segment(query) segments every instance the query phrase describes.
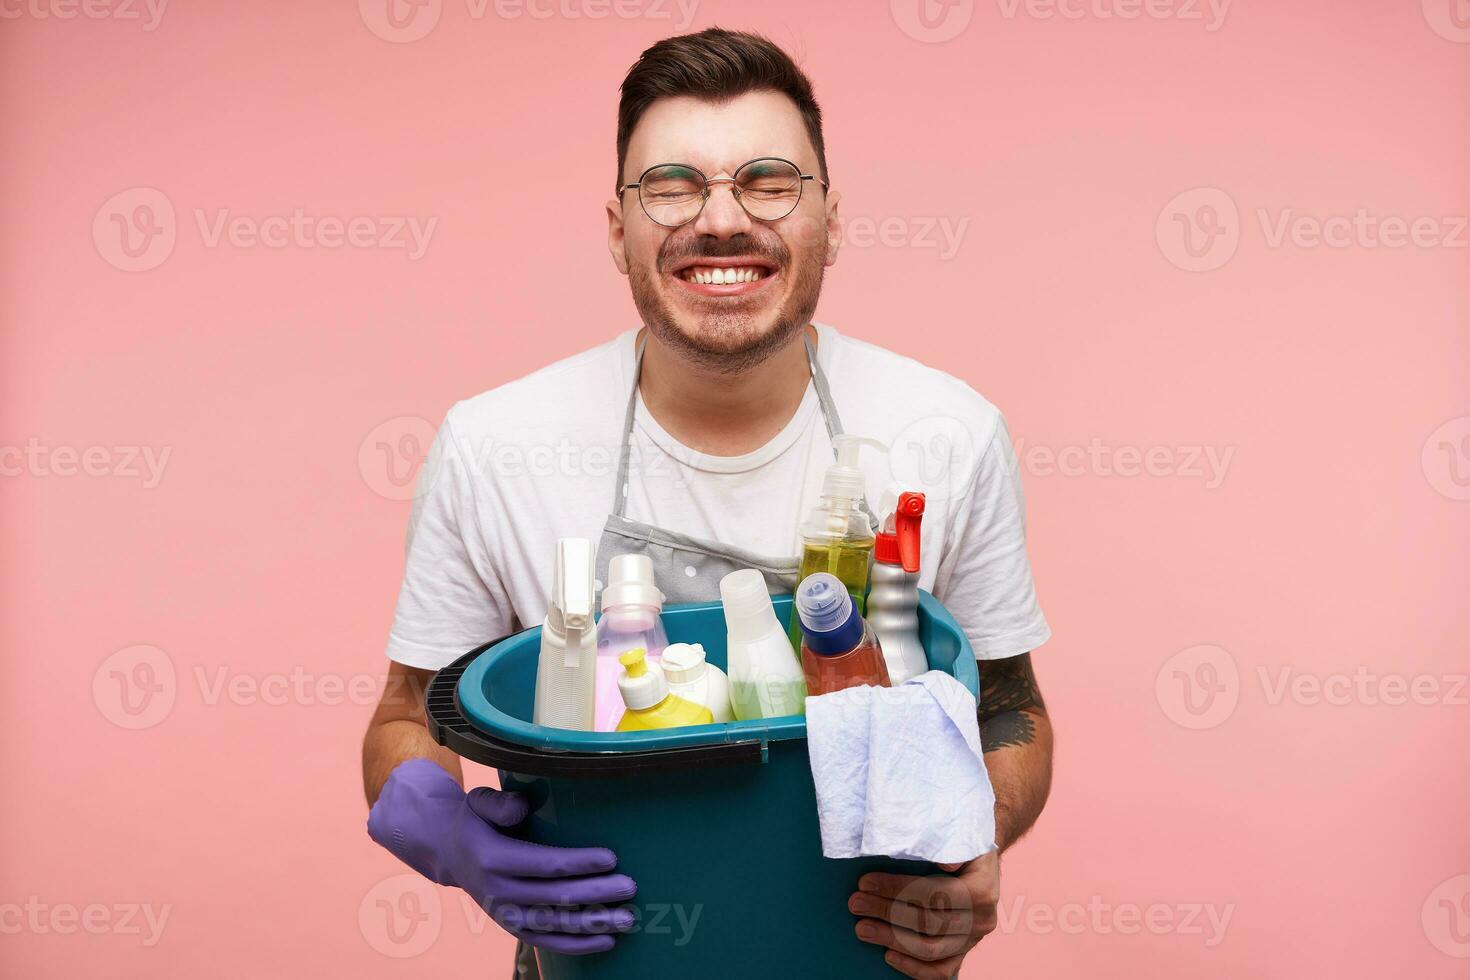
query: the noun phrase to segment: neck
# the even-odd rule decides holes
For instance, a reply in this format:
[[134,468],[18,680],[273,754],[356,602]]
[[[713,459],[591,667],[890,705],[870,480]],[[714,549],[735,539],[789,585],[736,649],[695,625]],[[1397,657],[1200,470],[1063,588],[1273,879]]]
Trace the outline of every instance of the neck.
[[690,360],[643,329],[638,337],[647,339],[639,385],[646,408],[670,435],[695,451],[718,456],[736,456],[753,451],[772,439],[791,419],[802,400],[810,377],[804,341],[809,335],[815,345],[817,332],[809,325],[794,333],[785,345],[760,362],[732,375]]

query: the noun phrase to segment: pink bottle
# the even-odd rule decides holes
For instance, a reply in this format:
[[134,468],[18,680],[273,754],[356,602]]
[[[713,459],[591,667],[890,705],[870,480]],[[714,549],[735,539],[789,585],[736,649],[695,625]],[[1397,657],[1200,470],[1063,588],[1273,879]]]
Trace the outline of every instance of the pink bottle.
[[597,625],[597,652],[594,688],[594,731],[614,731],[624,710],[624,703],[618,687],[618,677],[623,672],[618,657],[632,648],[644,648],[650,672],[659,670],[662,652],[669,642],[660,617],[664,596],[656,586],[651,558],[645,555],[618,555],[609,560],[608,581],[601,598],[601,616]]

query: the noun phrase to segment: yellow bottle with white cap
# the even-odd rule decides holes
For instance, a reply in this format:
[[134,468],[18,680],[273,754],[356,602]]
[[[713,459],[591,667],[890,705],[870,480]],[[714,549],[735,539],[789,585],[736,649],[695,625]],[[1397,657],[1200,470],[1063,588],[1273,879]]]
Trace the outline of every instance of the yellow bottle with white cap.
[[615,730],[621,732],[663,729],[714,723],[711,709],[669,693],[668,683],[659,667],[655,665],[650,669],[644,648],[639,647],[623,652],[618,659],[623,669],[617,683],[626,709]]

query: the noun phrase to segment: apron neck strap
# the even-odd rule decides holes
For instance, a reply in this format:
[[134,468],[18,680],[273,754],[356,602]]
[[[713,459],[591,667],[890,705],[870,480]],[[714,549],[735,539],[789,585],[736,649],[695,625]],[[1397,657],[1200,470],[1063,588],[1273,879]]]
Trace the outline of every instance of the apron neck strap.
[[[619,462],[614,490],[612,513],[624,518],[627,504],[629,466],[631,451],[631,440],[634,424],[641,367],[647,340],[646,336],[640,340],[636,351],[632,385],[627,403],[620,447]],[[830,440],[844,431],[826,377],[817,358],[816,348],[809,336],[803,330],[803,339],[812,381]]]

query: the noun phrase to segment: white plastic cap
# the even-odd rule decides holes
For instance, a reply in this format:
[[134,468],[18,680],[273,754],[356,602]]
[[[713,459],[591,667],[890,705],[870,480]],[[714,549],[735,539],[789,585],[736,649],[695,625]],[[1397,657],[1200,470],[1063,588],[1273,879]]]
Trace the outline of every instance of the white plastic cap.
[[620,655],[619,661],[623,668],[617,680],[619,691],[627,708],[638,710],[649,708],[658,704],[668,696],[668,684],[657,664],[649,664],[646,659],[646,649],[635,648]]
[[780,626],[763,575],[755,569],[742,569],[725,575],[720,582],[720,590],[728,633],[731,640],[746,641],[758,639],[774,629],[780,631]]
[[828,467],[824,475],[822,496],[856,501],[865,499],[865,480],[862,471],[857,465],[860,449],[865,445],[887,452],[887,446],[878,440],[844,433],[833,437],[832,442],[836,458],[835,463]]
[[647,554],[621,554],[610,559],[608,570],[608,581],[601,597],[601,608],[605,611],[611,607],[626,605],[636,605],[661,609],[665,597],[656,585],[652,560]]
[[700,643],[672,643],[665,647],[660,664],[663,673],[669,683],[688,683],[696,681],[706,672],[706,652]]

